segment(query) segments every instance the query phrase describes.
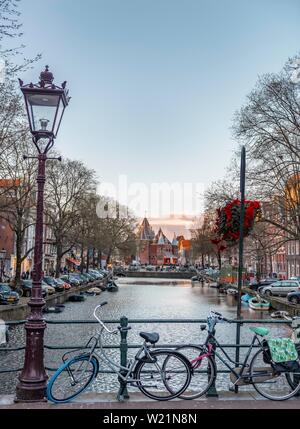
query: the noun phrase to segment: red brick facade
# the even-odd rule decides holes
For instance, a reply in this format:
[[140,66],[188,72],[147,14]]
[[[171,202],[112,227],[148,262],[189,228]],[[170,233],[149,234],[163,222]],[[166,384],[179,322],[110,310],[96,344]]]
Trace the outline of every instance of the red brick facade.
[[172,242],[169,241],[160,228],[156,236],[147,219],[145,217],[139,229],[139,260],[141,264],[160,265],[164,265],[177,264],[178,260],[178,243],[175,234]]

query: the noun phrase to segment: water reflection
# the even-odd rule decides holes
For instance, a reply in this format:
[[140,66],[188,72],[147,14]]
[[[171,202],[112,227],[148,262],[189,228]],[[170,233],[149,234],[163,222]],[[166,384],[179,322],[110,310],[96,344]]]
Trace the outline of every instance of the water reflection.
[[[103,319],[119,319],[123,314],[130,319],[205,319],[210,310],[218,311],[228,318],[236,318],[237,299],[231,295],[220,294],[215,288],[199,283],[192,284],[190,280],[124,278],[117,281],[120,287],[118,292],[114,293],[104,292],[99,296],[88,296],[85,302],[73,302],[66,303],[65,312],[58,314],[47,314],[47,320],[76,320],[80,319],[93,320],[93,309],[99,302],[108,301],[108,305],[103,308],[101,314]],[[160,344],[185,344],[192,343],[201,344],[205,339],[206,333],[200,331],[198,324],[176,323],[158,324],[152,322],[148,323],[132,324],[132,329],[128,334],[128,343],[133,344],[141,344],[139,332],[143,330],[160,332]],[[98,329],[97,325],[48,325],[45,335],[45,344],[50,346],[83,345]],[[222,343],[235,343],[235,326],[226,324],[218,324],[217,329],[217,339]],[[118,387],[116,376],[104,375],[91,388],[96,391],[116,391]],[[1,368],[19,367],[22,363],[23,352],[17,352],[12,355],[0,351]],[[17,374],[0,375],[0,393],[13,393],[15,388]],[[57,369],[61,362],[62,351],[46,349],[45,354],[46,366]],[[244,319],[270,319],[269,312],[256,311],[248,308],[248,304],[242,304],[242,315]],[[15,327],[10,329],[10,347],[24,343],[24,332],[23,327]],[[271,330],[271,336],[290,336],[290,328],[285,325],[274,325],[266,324]],[[253,335],[246,325],[242,327],[241,338],[243,343],[249,343]],[[228,375],[218,375],[218,388],[226,389],[228,384]],[[108,344],[119,344],[120,338],[111,336],[106,338]],[[119,350],[114,350],[109,353],[119,359]],[[134,350],[130,348],[129,355],[133,354]],[[232,357],[235,353],[232,348],[230,353]]]

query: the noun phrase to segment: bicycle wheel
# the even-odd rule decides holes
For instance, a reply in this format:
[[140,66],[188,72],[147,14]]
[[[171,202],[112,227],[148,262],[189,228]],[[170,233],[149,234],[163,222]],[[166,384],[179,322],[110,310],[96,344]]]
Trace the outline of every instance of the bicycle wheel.
[[261,349],[256,352],[251,361],[249,370],[253,386],[256,390],[259,393],[266,398],[271,400],[278,401],[286,400],[294,396],[300,390],[300,383],[296,383],[295,380],[300,380],[300,371],[296,372],[276,372],[270,364],[265,363],[263,359],[264,353],[262,349]]
[[212,385],[215,380],[217,372],[215,362],[210,356],[206,356],[202,347],[194,345],[189,345],[185,346],[181,346],[175,350],[178,351],[182,354],[187,357],[192,367],[192,374],[191,381],[188,387],[183,394],[179,395],[181,399],[191,400],[203,396],[209,389]]
[[179,353],[171,350],[158,350],[156,351],[151,351],[151,360],[146,357],[137,363],[134,373],[134,377],[137,381],[136,384],[140,391],[150,398],[155,400],[164,401],[174,399],[183,393],[190,383],[191,377],[191,367],[187,359]]
[[47,386],[47,398],[54,403],[66,403],[73,399],[85,390],[97,375],[99,366],[98,361],[95,357],[90,358],[90,355],[83,355],[71,359],[64,363],[54,374],[50,379]]

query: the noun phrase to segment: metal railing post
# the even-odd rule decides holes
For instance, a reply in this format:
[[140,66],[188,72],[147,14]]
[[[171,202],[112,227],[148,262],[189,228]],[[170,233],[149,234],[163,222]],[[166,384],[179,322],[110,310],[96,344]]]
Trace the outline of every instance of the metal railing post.
[[[121,334],[120,349],[120,364],[125,367],[127,366],[127,354],[128,350],[127,335],[128,330],[122,331],[121,329],[120,336]],[[123,402],[124,400],[129,398],[129,394],[128,393],[126,383],[120,378],[122,377],[118,377],[118,380],[120,384],[120,386],[117,397],[118,401]],[[120,319],[120,324],[121,328],[125,328],[128,327],[128,318],[124,316],[123,315]],[[126,375],[125,371],[121,372],[122,375]]]
[[[216,383],[216,377],[215,377],[211,386],[209,389],[206,394],[206,397],[219,397],[216,387],[215,381]],[[217,350],[216,349],[216,344],[213,338],[210,343],[211,343],[213,347],[213,351]],[[208,368],[208,377],[210,377],[210,368]],[[213,355],[212,360],[213,358],[214,362],[215,364],[215,359]],[[214,329],[213,335],[215,335],[215,331]]]

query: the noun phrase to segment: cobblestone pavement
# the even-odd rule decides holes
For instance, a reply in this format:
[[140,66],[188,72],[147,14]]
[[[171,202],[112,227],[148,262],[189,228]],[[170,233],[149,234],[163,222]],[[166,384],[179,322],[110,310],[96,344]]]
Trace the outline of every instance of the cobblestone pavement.
[[293,398],[287,401],[276,402],[263,399],[254,393],[249,395],[249,393],[245,394],[241,393],[237,395],[225,392],[217,398],[206,398],[190,401],[177,400],[162,402],[147,400],[142,394],[132,394],[129,400],[121,403],[116,400],[115,395],[109,394],[91,394],[81,395],[80,399],[74,400],[72,403],[59,405],[52,404],[48,402],[40,403],[14,403],[14,395],[0,395],[0,409],[108,409],[164,409],[173,410],[222,409],[300,409],[300,398]]

